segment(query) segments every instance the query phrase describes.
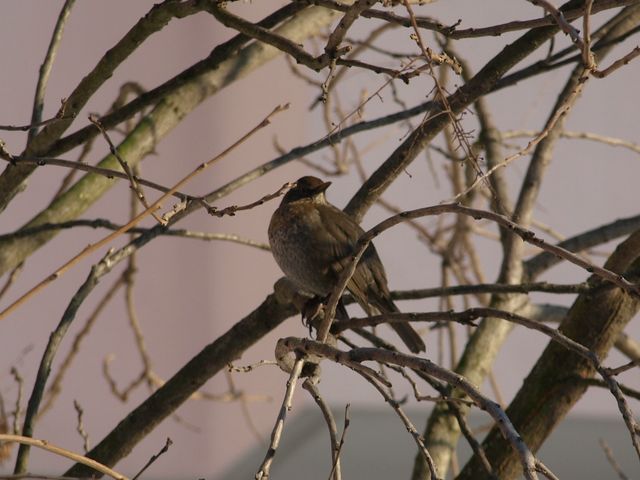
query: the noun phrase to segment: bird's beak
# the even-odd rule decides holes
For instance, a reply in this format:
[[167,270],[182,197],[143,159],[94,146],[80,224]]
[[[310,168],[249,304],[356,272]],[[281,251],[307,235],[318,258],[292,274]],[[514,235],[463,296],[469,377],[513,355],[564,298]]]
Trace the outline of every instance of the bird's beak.
[[316,190],[316,193],[320,193],[325,192],[332,182],[331,181],[327,181],[318,186],[315,190]]

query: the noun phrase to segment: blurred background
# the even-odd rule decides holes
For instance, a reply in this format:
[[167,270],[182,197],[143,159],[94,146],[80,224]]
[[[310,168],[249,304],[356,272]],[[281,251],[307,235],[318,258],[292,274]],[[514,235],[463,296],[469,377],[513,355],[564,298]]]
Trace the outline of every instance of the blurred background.
[[[153,369],[163,380],[173,375],[185,362],[259,305],[281,275],[269,252],[239,244],[164,237],[140,250],[134,300]],[[327,132],[320,109],[308,110],[320,91],[292,74],[289,65],[281,56],[207,100],[162,141],[142,165],[142,176],[167,186],[230,145],[279,104],[290,103],[291,108],[184,189],[191,194],[204,194],[278,155],[274,142],[286,150],[321,138]],[[174,445],[149,469],[148,478],[220,478],[250,451],[265,446],[284,392],[286,377],[276,366],[265,366],[246,373],[220,374],[204,387],[222,400],[190,400],[146,438],[116,469],[131,476],[171,438]],[[81,452],[82,440],[76,432],[75,400],[84,408],[84,426],[93,445],[150,393],[143,384],[123,403],[112,394],[103,373],[104,358],[111,357],[110,371],[120,387],[139,376],[142,366],[126,316],[122,294],[105,309],[82,346],[79,358],[69,371],[54,408],[39,419],[34,436]],[[566,139],[557,147],[536,211],[537,219],[567,237],[612,220],[638,214],[639,154],[591,142]],[[28,124],[38,74],[62,1],[25,0],[2,2],[0,54],[2,65],[0,124]],[[143,0],[82,0],[73,7],[47,89],[44,118],[50,118],[81,79],[155,2]],[[234,34],[209,15],[202,13],[172,22],[138,49],[91,100],[75,124],[86,125],[88,112],[106,112],[123,82],[134,81],[149,89],[209,54],[213,47]],[[0,390],[6,411],[13,410],[18,389],[10,370],[14,366],[24,380],[24,394],[28,399],[43,347],[71,297],[106,249],[85,260],[0,324]],[[567,129],[638,140],[637,83],[640,73],[638,60],[603,81],[592,79],[568,119]],[[497,125],[504,130],[538,130],[543,125],[572,66],[527,80],[524,88],[502,90],[486,98]],[[399,225],[375,241],[393,289],[424,288],[440,286],[439,258],[430,254],[409,227]],[[402,210],[437,204],[453,197],[443,173],[443,160],[426,151],[384,195]],[[418,12],[452,25],[462,18],[461,27],[486,26],[510,20],[534,18],[542,13],[527,2],[449,0],[423,6]],[[90,243],[104,237],[104,231],[76,229],[63,232],[29,258],[20,277],[1,301],[4,307]],[[506,402],[513,396],[548,340],[540,334],[516,328],[497,360],[494,372]],[[30,178],[27,190],[14,200],[0,218],[0,233],[14,232],[49,202],[67,171],[53,166],[38,169]],[[196,231],[231,233],[266,243],[268,221],[279,199],[232,217],[216,218],[199,211],[178,225]],[[340,411],[348,401],[356,412],[384,406],[368,385],[341,368],[324,364],[320,392]],[[252,202],[304,174],[322,175],[298,161],[273,171],[223,200],[217,207]],[[358,139],[364,170],[371,174],[412,128],[402,124],[365,134]],[[386,81],[354,69],[348,73],[339,90],[340,106],[349,113]],[[122,181],[82,216],[124,223],[128,215],[129,187]],[[474,73],[519,32],[493,38],[468,39],[456,45]],[[273,359],[273,348],[278,337],[307,334],[298,317],[288,320],[237,360],[237,366]],[[622,423],[615,402],[607,391],[589,391],[571,414]],[[332,178],[329,200],[342,208],[362,182],[353,167],[347,175]],[[64,343],[59,359],[70,349],[71,341],[116,277],[112,273],[83,306]],[[32,451],[30,471],[61,474],[70,463],[43,451]],[[412,106],[427,99],[433,82],[420,76],[402,90],[401,100]],[[488,281],[494,281],[500,264],[499,247],[489,239],[479,242]],[[389,49],[406,52],[416,48],[405,29],[393,29],[381,41]],[[551,269],[543,279],[552,282],[582,282],[588,275],[575,266]],[[365,106],[362,118],[373,118],[389,110],[395,99],[386,89]],[[275,2],[233,4],[233,11],[255,21],[274,9]],[[0,136],[12,154],[23,150],[26,134],[2,131]],[[296,417],[312,401],[305,391],[297,391],[292,416],[295,425]],[[438,308],[437,301],[401,302],[404,312]],[[527,157],[510,164],[507,177],[520,180],[526,171]],[[363,220],[366,229],[390,214],[375,206]],[[532,294],[535,301],[571,305],[571,297]],[[108,145],[97,137],[89,162],[107,155]],[[316,164],[330,166],[331,154],[325,149],[308,157]],[[0,465],[0,475],[13,472],[15,452]],[[224,401],[229,390],[246,393],[246,401]],[[467,130],[478,128],[471,110],[462,119]],[[640,386],[637,370],[622,378],[630,386]],[[428,352],[437,352],[437,334],[427,336]],[[616,366],[625,360],[614,351],[608,365]],[[627,332],[637,338],[640,330],[636,319]],[[425,417],[417,412],[416,425],[421,430]],[[597,25],[612,14],[606,12],[594,20]],[[353,37],[367,31],[356,24]],[[602,253],[610,251],[615,243],[597,249]],[[461,81],[451,78],[450,91]],[[63,157],[75,159],[75,151]]]

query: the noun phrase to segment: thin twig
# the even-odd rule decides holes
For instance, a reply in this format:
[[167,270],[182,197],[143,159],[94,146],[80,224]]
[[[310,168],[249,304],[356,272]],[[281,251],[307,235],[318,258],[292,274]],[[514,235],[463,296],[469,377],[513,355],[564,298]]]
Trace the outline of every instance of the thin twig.
[[466,420],[466,416],[462,414],[459,406],[452,401],[448,406],[453,412],[460,428],[461,432],[467,441],[475,455],[479,458],[481,464],[490,479],[497,480],[497,477],[493,469],[486,456],[486,454],[481,444],[474,436]]
[[24,262],[17,266],[11,271],[4,284],[0,290],[0,301],[6,293],[17,279],[23,268]]
[[17,385],[18,392],[16,398],[14,411],[12,412],[13,420],[12,431],[15,433],[20,432],[19,425],[22,414],[22,403],[24,391],[24,380],[17,368],[13,366],[10,371]]
[[76,411],[77,417],[76,430],[83,440],[83,450],[85,454],[89,451],[89,436],[85,429],[84,430],[83,419],[84,411],[78,401],[74,400],[73,404]]
[[[47,165],[58,166],[93,173],[103,176],[109,179],[117,178],[128,179],[127,175],[121,171],[104,168],[69,160],[47,157],[30,157],[26,156],[15,159],[14,163],[19,164],[45,166]],[[139,177],[134,175],[133,178],[135,182],[161,192],[165,193],[172,189]],[[188,199],[192,200],[196,198],[176,190],[172,195],[182,200]],[[8,160],[6,157],[0,156],[0,158]]]
[[485,397],[464,377],[450,370],[444,368],[427,359],[405,354],[395,351],[373,348],[359,348],[344,352],[323,343],[307,339],[299,339],[292,336],[278,341],[282,349],[308,354],[317,355],[338,363],[359,363],[367,361],[381,362],[406,367],[440,379],[461,390],[466,394],[481,408],[486,411],[493,417],[501,432],[518,453],[525,477],[529,480],[537,480],[535,468],[535,458],[514,427],[510,420],[497,403]]
[[393,291],[391,292],[393,300],[402,300],[419,299],[446,296],[493,293],[491,294],[516,293],[543,292],[557,294],[576,294],[588,292],[591,288],[586,282],[575,284],[553,284],[545,282],[537,283],[507,284],[483,284],[461,285],[423,289]]
[[[142,205],[147,209],[151,209],[144,194],[144,192],[136,180],[133,171],[126,160],[121,156],[113,142],[100,122],[98,117],[94,115],[89,115],[89,121],[98,129],[109,146],[110,152],[117,160],[130,183],[130,187],[134,191]],[[151,214],[161,225],[166,225],[166,222],[153,210],[151,210]]]
[[48,124],[52,123],[69,118],[71,117],[60,117],[58,112],[54,117],[34,123],[23,125],[0,125],[0,130],[9,131],[26,131],[35,128],[48,125]]
[[634,415],[629,406],[618,382],[598,363],[597,358],[591,360],[596,369],[607,385],[610,391],[616,400],[620,412],[630,435],[632,444],[639,459],[640,459],[640,426],[636,420]]
[[407,415],[402,409],[399,402],[394,399],[376,382],[374,378],[368,375],[362,370],[356,370],[360,375],[376,388],[385,401],[394,411],[401,420],[404,426],[411,436],[416,444],[421,455],[428,467],[432,478],[436,480],[442,480],[443,478],[439,474],[436,466],[431,456],[424,443],[424,439],[417,430]]
[[[590,132],[570,131],[564,130],[558,134],[561,138],[574,139],[583,139],[598,142],[612,146],[626,148],[636,153],[640,154],[640,144],[635,143],[628,140],[599,134]],[[500,132],[500,139],[506,139],[518,137],[534,137],[541,133],[534,130],[511,130],[513,131]]]
[[162,455],[167,452],[170,447],[173,443],[171,439],[167,437],[165,444],[159,452],[151,457],[148,461],[143,467],[131,480],[137,480],[148,467],[152,464]]
[[225,150],[211,159],[201,164],[174,185],[169,191],[165,193],[146,209],[120,229],[109,235],[97,242],[88,246],[60,267],[54,272],[32,288],[3,310],[0,314],[0,320],[5,318],[16,309],[37,293],[56,280],[82,259],[91,253],[108,244],[114,239],[136,225],[144,218],[153,211],[157,210],[165,199],[174,193],[181,187],[210,166],[225,156],[239,145],[245,141],[256,132],[270,124],[271,118],[276,114],[287,109],[289,105],[285,104],[277,107],[256,126]]
[[635,359],[621,366],[614,368],[607,368],[606,370],[609,375],[611,375],[615,376],[634,368],[639,365],[640,365],[640,359]]
[[416,312],[418,313],[403,312],[391,313],[358,318],[351,318],[343,320],[337,320],[333,323],[331,331],[335,334],[340,334],[343,330],[367,327],[372,327],[387,323],[398,323],[426,321],[431,322],[441,322],[446,321],[455,322],[469,326],[477,326],[474,322],[479,316],[468,315],[464,312],[442,311],[437,312]]
[[347,431],[350,425],[350,404],[347,403],[345,407],[344,424],[341,436],[339,441],[335,459],[332,467],[332,471],[330,473],[329,480],[333,474],[334,470],[339,466],[339,461],[343,446],[344,446]]
[[468,194],[478,186],[482,182],[486,181],[496,170],[506,167],[507,165],[530,152],[548,136],[559,121],[572,107],[575,101],[581,93],[585,83],[588,78],[586,74],[589,71],[585,69],[577,85],[566,98],[561,106],[556,108],[542,131],[535,137],[528,142],[526,146],[519,151],[507,157],[502,161],[496,164],[485,173],[481,173],[475,181],[466,189],[462,192],[456,195],[451,201],[457,201],[462,197]]
[[264,459],[255,476],[255,480],[266,480],[269,478],[271,465],[280,442],[282,432],[284,427],[284,423],[288,411],[290,411],[295,388],[305,362],[304,358],[298,358],[294,364],[287,382],[287,387],[279,413],[271,435],[271,441]]
[[117,382],[110,372],[109,367],[115,357],[113,354],[109,354],[103,359],[102,368],[102,372],[112,394],[122,402],[127,402],[130,394],[140,385],[145,381],[148,381],[148,372],[143,369],[135,378],[130,381],[128,385],[122,388],[119,388]]
[[267,360],[262,360],[254,364],[245,366],[235,366],[231,364],[228,365],[228,371],[233,372],[240,372],[245,373],[250,372],[259,367],[268,365],[271,366],[276,366],[279,364],[275,361]]
[[13,442],[36,447],[85,465],[98,472],[111,477],[117,480],[129,480],[125,476],[92,459],[57,446],[48,441],[36,439],[30,437],[18,435],[0,434],[0,442]]
[[630,480],[628,476],[625,474],[616,460],[611,449],[608,445],[603,438],[599,438],[599,443],[606,456],[608,462],[620,480]]
[[585,0],[585,10],[583,18],[583,35],[584,41],[582,53],[584,66],[593,72],[597,67],[595,61],[595,57],[591,50],[591,31],[590,24],[591,12],[593,5],[593,0]]
[[332,468],[330,473],[328,479],[339,480],[341,479],[341,469],[339,459],[339,455],[341,444],[337,438],[337,428],[336,423],[330,408],[322,397],[317,387],[311,379],[307,378],[303,383],[302,387],[308,391],[320,409],[327,425],[330,439],[330,449],[332,461]]
[[640,56],[640,46],[636,46],[627,54],[621,58],[612,63],[609,67],[603,70],[596,70],[591,73],[598,78],[603,78],[611,74],[616,70],[629,63],[634,59]]
[[[32,227],[22,229],[12,233],[0,235],[0,241],[16,238],[26,237],[47,231],[53,231],[78,227],[103,228],[111,230],[119,230],[124,226],[114,223],[107,219],[97,218],[99,219],[85,219],[73,220],[57,223],[47,223]],[[260,242],[250,239],[244,238],[234,234],[201,232],[182,229],[165,229],[159,235],[166,236],[172,236],[209,241],[220,240],[255,247],[269,252],[270,248],[267,243]],[[132,227],[126,233],[145,234],[149,232],[150,228]]]
[[262,205],[268,201],[277,198],[293,187],[293,182],[287,182],[275,192],[264,196],[258,200],[242,206],[234,205],[219,210],[215,207],[207,206],[207,211],[211,216],[222,217],[226,215],[230,216],[234,216],[236,212],[249,210]]
[[473,405],[472,401],[466,398],[453,397],[445,395],[441,392],[438,396],[430,395],[424,395],[420,393],[417,383],[409,376],[405,369],[390,365],[386,365],[401,375],[408,381],[412,388],[414,396],[417,402],[428,401],[439,403],[445,402],[448,403],[454,403],[460,405],[470,406]]
[[[75,0],[65,0],[56,22],[48,48],[43,62],[40,67],[35,94],[27,143],[30,143],[37,133],[37,127],[52,122],[42,122],[42,115],[45,93],[50,73],[58,51],[66,24]],[[60,110],[54,120],[59,120],[64,114],[65,106],[64,101]]]

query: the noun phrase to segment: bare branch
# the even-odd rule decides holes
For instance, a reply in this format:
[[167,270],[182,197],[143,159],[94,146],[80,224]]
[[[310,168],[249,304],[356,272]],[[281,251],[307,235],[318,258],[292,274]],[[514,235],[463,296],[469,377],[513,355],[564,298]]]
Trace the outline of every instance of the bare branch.
[[[89,455],[108,465],[113,465],[130,452],[132,448],[212,377],[241,355],[243,351],[296,312],[287,295],[294,293],[281,291],[276,295],[268,296],[265,301],[228,331],[213,342],[205,347],[188,362],[167,382],[115,426],[113,430],[93,448]],[[114,254],[114,263],[122,261],[131,250],[138,247],[142,239],[136,239],[133,244]],[[91,473],[79,463],[64,474],[77,477],[86,476]]]
[[[146,209],[150,209],[150,208],[143,191],[136,180],[133,172],[127,161],[121,156],[111,139],[97,117],[97,116],[90,115],[89,120],[100,132],[109,146],[110,152],[117,160],[130,183],[130,186],[136,194],[138,199]],[[151,215],[161,224],[165,224],[164,220],[157,215],[155,211],[151,210]]]
[[600,71],[596,70],[591,73],[598,78],[604,78],[612,73],[616,70],[628,64],[634,59],[640,56],[640,46],[636,46],[627,54],[621,58],[612,63],[610,66],[605,69]]
[[[97,90],[112,75],[115,70],[144,40],[164,27],[172,18],[188,16],[201,10],[200,6],[193,2],[165,2],[156,5],[131,28],[127,34],[103,56],[93,70],[87,74],[69,96],[65,104],[66,113],[63,119],[49,124],[34,137],[24,153],[29,156],[42,155],[64,132],[70,125],[72,121]],[[37,168],[29,165],[23,165],[17,168],[6,170],[0,176],[0,212],[4,209],[17,193],[23,181]]]
[[625,279],[622,275],[592,264],[563,248],[556,245],[551,245],[536,236],[533,232],[522,227],[503,216],[492,212],[469,208],[456,204],[445,204],[403,212],[387,219],[372,228],[361,237],[358,244],[366,246],[371,240],[384,231],[406,220],[431,215],[438,215],[444,213],[457,213],[467,215],[475,219],[485,218],[504,226],[525,241],[572,263],[613,283],[628,292],[640,295],[640,286],[634,284]]
[[620,480],[629,480],[629,478],[623,471],[620,467],[615,458],[612,451],[605,441],[601,437],[599,440],[600,445],[606,456],[607,460]]
[[257,131],[269,125],[271,117],[280,112],[287,109],[289,105],[285,105],[277,107],[259,123],[259,124],[222,152],[211,159],[201,164],[183,178],[168,191],[164,193],[161,197],[120,229],[105,237],[99,241],[90,245],[60,267],[53,273],[39,283],[3,310],[0,313],[0,321],[7,316],[34,295],[57,279],[82,259],[91,253],[108,244],[114,239],[136,225],[149,214],[159,208],[164,200],[193,178],[210,166],[222,158],[239,145],[245,141]]
[[303,383],[303,388],[308,391],[320,409],[328,429],[330,440],[332,464],[332,469],[329,476],[329,480],[341,480],[341,470],[339,457],[341,448],[344,440],[344,436],[347,426],[346,422],[342,437],[339,441],[337,435],[337,427],[332,413],[330,408],[321,396],[317,387],[310,379],[306,379]]
[[[124,226],[112,222],[106,219],[99,218],[97,219],[85,219],[75,220],[54,224],[42,224],[38,226],[27,228],[11,233],[0,235],[0,240],[25,237],[47,231],[67,229],[78,227],[103,228],[111,230],[120,230]],[[233,234],[201,232],[182,229],[165,229],[158,235],[168,236],[172,236],[195,239],[206,241],[226,241],[254,247],[267,251],[271,249],[268,244],[249,239]],[[145,234],[149,232],[149,228],[132,227],[126,233],[135,234]]]
[[161,456],[168,451],[168,450],[173,443],[171,439],[167,437],[165,444],[159,452],[151,457],[147,463],[143,467],[131,480],[137,480],[147,468],[151,465]]
[[387,350],[372,348],[363,348],[353,349],[347,352],[340,351],[326,344],[309,340],[289,337],[278,342],[285,348],[303,353],[322,356],[329,360],[340,363],[372,361],[382,362],[410,368],[438,378],[463,391],[482,409],[488,412],[495,420],[502,433],[518,453],[524,472],[525,478],[532,480],[538,478],[535,471],[535,458],[518,434],[511,423],[498,404],[485,397],[469,382],[465,378],[426,359]]
[[265,480],[269,478],[271,465],[277,449],[279,445],[287,413],[291,408],[291,404],[297,381],[302,371],[305,360],[302,358],[296,360],[287,382],[287,387],[279,413],[271,435],[271,442],[264,459],[255,476],[256,480]]
[[[46,88],[51,70],[61,41],[65,26],[75,1],[76,0],[65,0],[56,22],[45,58],[41,66],[40,66],[34,101],[31,118],[31,125],[29,129],[28,142],[32,140],[37,133],[37,127],[46,125],[51,122],[42,122],[42,113],[44,105],[44,100]],[[62,107],[55,119],[61,119],[61,114],[65,109],[64,101]]]
[[84,428],[83,419],[84,411],[78,401],[74,400],[73,404],[77,415],[77,419],[76,430],[81,437],[83,441],[83,450],[86,454],[89,449],[89,436]]
[[0,442],[13,442],[36,447],[51,452],[55,454],[72,460],[90,468],[92,472],[98,472],[111,477],[117,480],[129,480],[125,476],[86,456],[80,455],[70,451],[54,445],[48,441],[36,439],[25,436],[4,434],[0,434]]

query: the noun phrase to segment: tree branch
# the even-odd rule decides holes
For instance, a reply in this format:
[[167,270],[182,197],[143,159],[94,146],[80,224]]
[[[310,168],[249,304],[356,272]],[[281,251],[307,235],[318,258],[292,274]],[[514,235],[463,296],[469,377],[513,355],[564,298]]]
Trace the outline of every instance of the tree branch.
[[[587,385],[582,381],[576,381],[571,378],[585,379],[592,377],[596,370],[593,363],[555,343],[550,342],[507,410],[507,414],[532,450],[536,451],[550,432],[585,392]],[[567,337],[589,349],[598,358],[604,358],[618,336],[640,307],[639,299],[592,277],[589,281],[594,284],[594,290],[587,294],[581,294],[574,303],[568,315],[559,328]],[[518,462],[500,438],[500,433],[493,429],[483,443],[487,457],[499,477],[506,480],[515,477],[519,469]],[[605,266],[624,272],[636,282],[640,280],[640,230],[620,244]],[[459,475],[458,480],[487,478],[477,459],[473,457]],[[559,370],[558,365],[564,366]]]

